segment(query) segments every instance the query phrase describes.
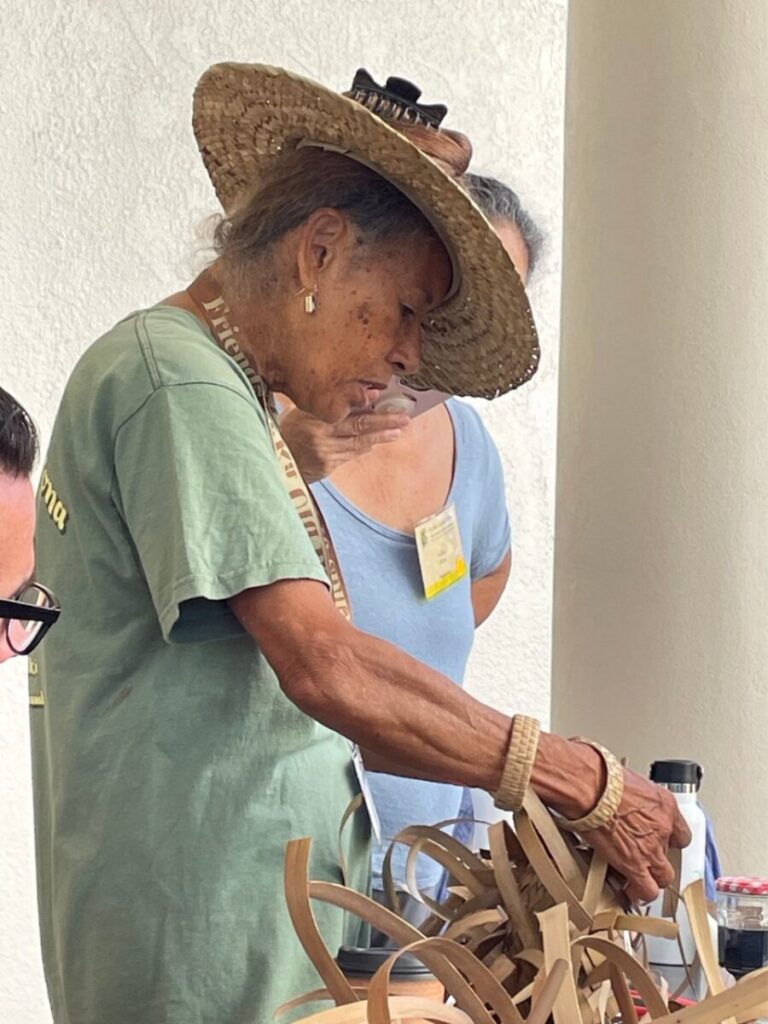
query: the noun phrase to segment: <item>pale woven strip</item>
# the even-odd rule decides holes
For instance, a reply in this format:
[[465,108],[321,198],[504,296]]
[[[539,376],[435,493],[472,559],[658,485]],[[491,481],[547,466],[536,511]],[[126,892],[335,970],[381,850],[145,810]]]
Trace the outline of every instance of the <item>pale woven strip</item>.
[[522,806],[531,778],[540,735],[540,722],[534,718],[523,715],[514,715],[507,756],[499,788],[494,798],[495,806],[506,811],[518,811]]
[[585,738],[579,737],[575,740],[588,745],[600,754],[606,767],[607,778],[606,785],[600,799],[591,812],[581,818],[570,820],[557,816],[557,821],[561,828],[573,832],[583,833],[607,826],[613,819],[623,796],[624,770],[621,764],[609,750],[597,743]]

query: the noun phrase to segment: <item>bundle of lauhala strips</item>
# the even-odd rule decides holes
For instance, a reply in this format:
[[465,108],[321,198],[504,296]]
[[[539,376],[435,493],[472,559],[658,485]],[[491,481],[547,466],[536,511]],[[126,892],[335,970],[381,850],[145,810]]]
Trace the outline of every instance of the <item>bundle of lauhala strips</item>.
[[[343,885],[308,880],[311,839],[291,841],[286,853],[285,886],[289,911],[299,939],[326,987],[289,1003],[283,1010],[325,997],[337,1005],[306,1018],[301,1024],[388,1024],[415,1020],[467,1024],[586,1024],[656,1022],[660,1024],[740,1024],[768,1014],[768,968],[751,974],[726,990],[707,926],[703,883],[693,884],[682,895],[683,907],[676,907],[668,890],[666,912],[688,914],[709,991],[706,1000],[681,1008],[646,967],[643,936],[653,934],[675,939],[678,928],[673,921],[648,917],[630,907],[603,860],[562,830],[530,789],[521,811],[514,815],[514,832],[504,821],[489,828],[489,851],[477,855],[436,827],[412,826],[394,840],[410,846],[407,871],[409,887],[414,891],[416,855],[430,855],[448,871],[451,881],[449,897],[442,903],[425,900],[433,916],[418,930],[391,911]],[[310,906],[313,899],[343,908],[391,937],[399,947],[374,976],[365,991],[355,990],[337,965],[320,934]],[[449,1003],[390,994],[390,972],[403,951],[418,957],[444,987]],[[390,850],[384,872],[391,906],[398,907],[389,869]]]

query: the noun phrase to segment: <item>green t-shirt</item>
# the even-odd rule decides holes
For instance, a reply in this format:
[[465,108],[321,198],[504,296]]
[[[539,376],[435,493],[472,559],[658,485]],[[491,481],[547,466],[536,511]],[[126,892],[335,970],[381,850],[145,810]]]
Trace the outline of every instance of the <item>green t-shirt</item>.
[[[267,1024],[278,1004],[320,984],[292,931],[283,896],[282,868],[286,840],[308,834],[315,840],[311,877],[340,882],[338,828],[342,812],[358,790],[347,741],[302,713],[284,696],[269,665],[228,608],[227,597],[286,578],[327,580],[282,483],[264,416],[246,377],[190,313],[161,305],[125,319],[85,352],[69,380],[56,421],[39,495],[38,570],[62,602],[62,617],[29,665],[39,899],[46,976],[56,1024]],[[356,926],[333,908],[314,906],[330,948],[355,939]],[[364,819],[354,827],[347,852],[358,887],[366,886],[368,824]]]

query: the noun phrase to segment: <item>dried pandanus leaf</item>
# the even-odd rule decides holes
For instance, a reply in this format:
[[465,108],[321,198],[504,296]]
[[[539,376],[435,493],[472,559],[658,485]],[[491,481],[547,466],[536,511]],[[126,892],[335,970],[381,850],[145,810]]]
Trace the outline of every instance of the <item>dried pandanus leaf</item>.
[[[406,872],[409,893],[433,912],[418,930],[394,912],[343,886],[307,880],[310,839],[289,842],[286,857],[286,897],[299,939],[327,987],[281,1007],[289,1010],[310,999],[331,998],[338,1005],[307,1018],[302,1024],[392,1024],[401,1021],[443,1021],[447,1024],[604,1024],[621,1018],[622,1024],[639,1024],[633,996],[635,992],[647,1011],[643,1020],[661,1024],[742,1024],[768,1013],[768,968],[752,973],[725,992],[709,933],[703,887],[694,883],[682,895],[711,994],[701,1002],[681,1009],[669,1000],[633,948],[647,933],[674,939],[678,927],[671,921],[644,916],[631,907],[601,858],[563,831],[532,790],[515,818],[515,832],[504,822],[489,827],[489,853],[477,855],[436,827],[412,826],[394,838],[410,848]],[[346,979],[320,937],[311,908],[313,898],[340,906],[391,937],[397,947],[362,992]],[[390,993],[392,968],[403,952],[418,957],[441,983],[455,1005]],[[449,871],[449,896],[441,903],[426,899],[416,888],[415,857],[429,856]],[[397,896],[391,873],[391,848],[384,863],[385,886],[395,909]]]

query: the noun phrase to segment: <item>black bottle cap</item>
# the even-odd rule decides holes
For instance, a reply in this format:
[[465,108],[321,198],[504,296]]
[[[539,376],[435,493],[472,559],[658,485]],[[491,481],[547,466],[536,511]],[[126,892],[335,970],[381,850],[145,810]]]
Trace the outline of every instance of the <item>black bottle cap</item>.
[[650,770],[650,777],[652,781],[661,784],[683,784],[694,785],[698,791],[703,775],[702,767],[698,763],[688,760],[681,760],[669,759],[653,761]]
[[[383,963],[390,957],[395,949],[382,947],[360,948],[341,946],[335,961],[346,976],[372,977]],[[392,979],[426,980],[433,977],[428,968],[413,955],[405,954],[395,962],[392,972]]]

